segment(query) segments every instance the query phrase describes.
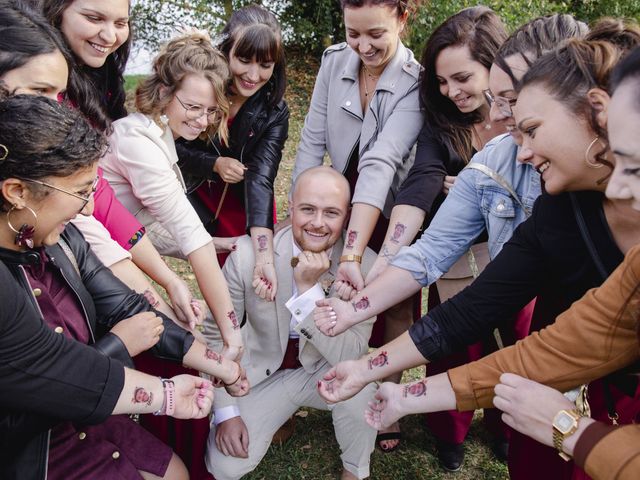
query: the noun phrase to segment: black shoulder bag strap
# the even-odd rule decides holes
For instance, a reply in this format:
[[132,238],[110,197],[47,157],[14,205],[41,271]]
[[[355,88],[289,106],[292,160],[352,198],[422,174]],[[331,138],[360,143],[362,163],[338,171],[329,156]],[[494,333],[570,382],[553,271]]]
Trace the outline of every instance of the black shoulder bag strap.
[[[576,195],[574,192],[570,192],[569,194],[574,214],[582,237],[592,260],[598,272],[602,278],[603,283],[607,279],[609,275],[597,250],[590,234]],[[615,404],[610,388],[612,379],[610,375],[602,379],[604,398],[609,418],[613,425],[617,425],[619,416],[616,411]]]

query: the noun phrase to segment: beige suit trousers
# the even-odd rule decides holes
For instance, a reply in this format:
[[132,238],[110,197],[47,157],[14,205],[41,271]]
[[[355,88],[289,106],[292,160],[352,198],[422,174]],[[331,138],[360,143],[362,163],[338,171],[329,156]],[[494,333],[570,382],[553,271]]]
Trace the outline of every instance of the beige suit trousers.
[[277,371],[269,378],[252,388],[248,395],[237,399],[237,404],[249,434],[249,455],[247,459],[223,455],[216,447],[215,438],[215,426],[213,426],[209,436],[206,458],[207,469],[219,480],[227,480],[238,479],[255,469],[266,453],[270,445],[274,434],[301,406],[331,411],[335,435],[341,450],[341,457],[344,468],[361,479],[369,476],[369,468],[370,456],[374,448],[376,433],[364,420],[364,411],[375,393],[375,384],[369,384],[352,399],[330,406],[318,395],[316,385],[329,368],[328,364],[314,374],[310,374],[302,368]]

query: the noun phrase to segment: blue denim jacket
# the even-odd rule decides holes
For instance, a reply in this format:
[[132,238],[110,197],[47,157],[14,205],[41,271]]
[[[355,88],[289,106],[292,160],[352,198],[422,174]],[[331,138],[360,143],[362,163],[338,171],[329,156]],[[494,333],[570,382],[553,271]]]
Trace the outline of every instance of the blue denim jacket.
[[[453,187],[426,230],[415,244],[401,249],[390,263],[396,267],[409,271],[420,284],[426,286],[438,280],[469,248],[486,227],[488,234],[489,255],[493,259],[498,254],[517,226],[526,219],[526,214],[505,189],[484,173],[474,169],[464,168],[458,176]],[[518,147],[507,133],[493,139],[472,158],[471,162],[484,164],[501,175],[509,183],[529,211],[541,191],[539,175],[531,165],[518,162],[516,156]]]

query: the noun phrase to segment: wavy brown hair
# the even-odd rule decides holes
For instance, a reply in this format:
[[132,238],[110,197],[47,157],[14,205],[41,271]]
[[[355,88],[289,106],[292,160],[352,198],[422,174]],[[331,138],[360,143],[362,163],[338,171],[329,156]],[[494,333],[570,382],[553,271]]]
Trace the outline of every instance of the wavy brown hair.
[[444,143],[451,147],[463,160],[469,161],[472,155],[473,124],[482,120],[482,115],[477,111],[466,113],[461,113],[451,100],[440,93],[440,87],[436,73],[436,60],[442,51],[449,47],[468,46],[472,60],[480,63],[488,71],[500,46],[507,37],[505,27],[496,13],[488,7],[480,6],[465,9],[450,17],[437,27],[428,40],[422,55],[421,63],[424,68],[420,86],[420,100],[425,110],[425,122],[431,125],[441,136]]
[[173,39],[163,46],[154,60],[152,73],[143,80],[136,89],[135,98],[136,107],[140,112],[150,116],[161,126],[160,117],[166,106],[170,103],[185,77],[190,74],[199,75],[207,79],[211,84],[221,115],[217,123],[208,127],[205,135],[218,134],[222,140],[226,142],[228,137],[227,121],[229,113],[229,103],[226,96],[226,88],[230,75],[228,64],[223,54],[213,46],[208,35],[201,33],[190,33]]
[[573,16],[566,14],[554,14],[536,18],[516,29],[508,38],[499,49],[495,57],[494,63],[510,77],[513,85],[517,86],[518,82],[506,60],[509,56],[519,55],[529,67],[544,54],[560,46],[562,42],[570,38],[583,38],[589,31],[588,26],[583,22],[576,20]]
[[616,21],[604,19],[595,24],[591,31],[584,40],[570,39],[562,46],[544,55],[532,65],[516,87],[518,92],[530,85],[541,85],[550,95],[561,103],[575,115],[588,121],[589,127],[604,143],[603,148],[595,154],[595,159],[610,169],[610,173],[598,180],[598,184],[605,183],[614,167],[605,157],[609,149],[606,130],[598,124],[597,117],[598,112],[590,106],[587,96],[588,91],[596,87],[609,92],[609,80],[614,68],[629,49],[640,45],[640,27],[632,22]]

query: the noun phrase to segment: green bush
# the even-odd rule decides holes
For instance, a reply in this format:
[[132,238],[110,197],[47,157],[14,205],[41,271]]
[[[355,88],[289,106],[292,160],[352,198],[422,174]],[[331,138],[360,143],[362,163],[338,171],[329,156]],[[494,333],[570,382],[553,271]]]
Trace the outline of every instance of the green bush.
[[[640,0],[512,0],[508,1],[490,0],[419,0],[409,22],[409,30],[404,42],[419,56],[426,40],[434,29],[448,17],[466,7],[484,4],[494,9],[503,19],[510,31],[531,19],[541,15],[553,13],[571,13],[579,19],[589,22],[605,15],[633,18],[637,20],[640,15]],[[159,43],[165,41],[176,26],[187,24],[209,30],[214,37],[233,10],[248,4],[253,0],[192,0],[187,2],[183,0],[138,0],[133,7],[132,16],[138,41],[152,50],[156,50]],[[318,55],[330,44],[345,40],[339,0],[257,0],[270,9],[280,18],[287,47]]]

